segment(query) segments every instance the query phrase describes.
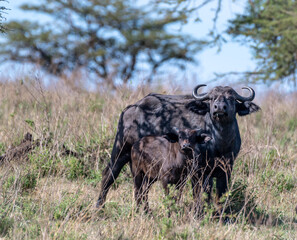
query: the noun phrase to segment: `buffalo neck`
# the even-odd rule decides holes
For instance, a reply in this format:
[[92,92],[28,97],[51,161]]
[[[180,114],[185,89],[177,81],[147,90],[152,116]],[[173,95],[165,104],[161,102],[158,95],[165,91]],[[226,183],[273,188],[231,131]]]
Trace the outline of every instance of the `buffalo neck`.
[[224,153],[224,151],[228,151],[228,149],[232,149],[236,152],[238,152],[240,147],[241,143],[240,135],[237,120],[234,116],[234,118],[231,122],[220,123],[213,121],[209,118],[211,122],[209,126],[212,136],[212,142],[215,143],[214,146],[220,146],[220,148]]

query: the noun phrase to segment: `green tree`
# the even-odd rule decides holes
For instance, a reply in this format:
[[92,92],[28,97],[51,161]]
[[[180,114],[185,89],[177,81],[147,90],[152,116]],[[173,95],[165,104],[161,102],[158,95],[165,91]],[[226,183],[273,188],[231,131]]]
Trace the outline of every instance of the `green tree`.
[[246,9],[243,14],[239,14],[232,20],[230,22],[228,33],[245,44],[248,43],[253,50],[254,56],[258,63],[258,67],[254,73],[253,71],[255,81],[264,80],[264,82],[270,82],[280,80],[290,80],[296,83],[297,57],[297,1],[293,0],[252,0],[247,2]]
[[218,23],[219,19],[222,19],[221,12],[222,12],[223,4],[228,4],[228,8],[233,3],[240,2],[237,0],[189,0],[150,0],[159,5],[163,5],[167,6],[165,9],[169,14],[172,13],[178,14],[186,16],[186,21],[202,22],[206,19],[201,19],[201,13],[205,10],[211,12],[207,17],[208,19],[212,19],[213,25],[209,26],[209,30],[207,34],[208,40],[208,45],[218,47],[218,50],[220,50],[222,46],[226,41],[225,36],[224,38],[225,33],[223,30],[218,28]]
[[189,36],[171,33],[167,30],[170,24],[181,24],[185,19],[186,15],[163,12],[155,6],[140,6],[132,0],[43,0],[36,4],[27,4],[20,6],[25,11],[34,11],[48,16],[52,21],[11,21],[6,26],[9,30],[7,34],[7,40],[0,45],[2,59],[22,62],[37,63],[49,73],[59,75],[80,68],[86,69],[97,76],[101,80],[115,87],[115,80],[120,80],[125,83],[134,76],[141,65],[149,67],[148,82],[159,68],[166,63],[174,64],[183,69],[186,62],[194,62],[194,55],[201,49],[203,42],[196,40]]
[[[5,10],[6,10],[8,9],[4,6],[0,5],[0,27],[0,33],[2,33],[6,30],[5,29],[3,25],[3,20],[5,19],[3,15],[4,12],[5,14]],[[1,2],[3,2],[6,0],[0,0],[0,3],[1,5]]]

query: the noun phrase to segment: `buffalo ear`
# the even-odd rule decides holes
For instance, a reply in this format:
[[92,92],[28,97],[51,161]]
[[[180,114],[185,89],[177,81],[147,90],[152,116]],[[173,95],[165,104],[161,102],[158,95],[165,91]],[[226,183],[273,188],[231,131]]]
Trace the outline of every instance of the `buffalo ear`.
[[209,103],[207,102],[200,101],[194,100],[196,101],[192,101],[188,103],[187,103],[185,107],[191,111],[195,113],[200,115],[204,115],[208,112],[210,111]]
[[211,140],[212,140],[212,138],[210,134],[204,134],[206,133],[202,134],[201,133],[201,137],[205,138],[204,139],[204,141],[203,139],[204,143],[206,143]]
[[245,102],[241,103],[239,103],[237,102],[236,106],[236,110],[239,116],[244,116],[254,112],[256,112],[262,109],[257,105],[252,102],[248,101]]
[[198,143],[199,144],[201,144],[206,143],[212,139],[211,135],[204,132],[205,133],[201,133],[202,131],[201,129],[197,131],[196,140]]

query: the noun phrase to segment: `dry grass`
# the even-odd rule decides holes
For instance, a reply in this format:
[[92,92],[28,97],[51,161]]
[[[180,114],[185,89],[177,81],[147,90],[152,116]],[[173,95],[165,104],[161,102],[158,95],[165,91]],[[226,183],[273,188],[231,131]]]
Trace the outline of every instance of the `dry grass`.
[[[150,216],[136,210],[133,195],[133,187],[131,175],[128,168],[122,173],[108,195],[106,206],[102,211],[94,208],[98,194],[102,170],[108,162],[120,112],[127,106],[151,91],[147,88],[140,88],[136,90],[124,89],[114,92],[100,91],[92,93],[85,91],[78,87],[61,84],[46,90],[38,80],[29,78],[22,81],[8,82],[2,83],[0,89],[0,149],[2,153],[11,146],[19,143],[26,132],[32,132],[35,139],[40,139],[43,144],[32,152],[28,159],[15,159],[0,166],[0,237],[11,239],[250,239],[297,239],[297,221],[294,209],[297,203],[296,173],[297,169],[297,94],[292,94],[285,97],[275,92],[268,93],[260,104],[263,111],[247,117],[239,118],[242,140],[242,149],[236,161],[230,184],[230,192],[225,196],[226,212],[232,221],[226,224],[221,224],[211,217],[213,209],[209,208],[203,218],[195,218],[190,209],[192,199],[190,186],[186,185],[182,202],[173,207],[171,217],[168,218],[168,201],[159,185],[155,184],[150,192],[149,199],[153,212]],[[61,149],[63,144],[74,151],[84,154],[83,158],[79,159],[61,155]],[[164,92],[160,88],[153,91]]]

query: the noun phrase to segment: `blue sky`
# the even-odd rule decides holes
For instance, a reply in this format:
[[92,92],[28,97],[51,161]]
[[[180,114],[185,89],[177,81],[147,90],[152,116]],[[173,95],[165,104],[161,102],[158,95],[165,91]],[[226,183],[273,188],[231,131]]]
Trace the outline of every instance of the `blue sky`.
[[[252,54],[250,48],[232,40],[225,35],[228,41],[222,45],[221,51],[218,52],[218,48],[215,47],[206,49],[201,53],[197,57],[199,61],[199,71],[202,75],[204,79],[214,79],[214,73],[238,72],[249,71],[255,69],[255,63],[252,59]],[[213,25],[214,10],[216,9],[216,0],[214,3],[204,7],[203,11],[199,11],[198,16],[202,19],[202,23],[190,23],[184,27],[184,31],[200,38],[206,35]],[[223,4],[219,17],[217,25],[218,30],[222,31],[226,29],[228,24],[228,19],[234,18],[236,13],[240,13],[244,11],[245,1],[232,1],[227,0],[222,2]]]
[[[197,78],[199,82],[207,82],[215,77],[214,73],[238,72],[247,71],[252,71],[255,67],[255,63],[252,59],[251,51],[248,47],[232,41],[229,41],[223,45],[221,51],[217,52],[218,48],[209,48],[204,50],[197,55],[197,60],[199,64],[193,67],[190,63],[186,75],[193,75]],[[195,14],[194,17],[199,16],[202,20],[202,22],[196,22],[192,21],[177,30],[191,35],[198,38],[204,37],[212,26],[213,24],[212,19],[214,16],[214,11],[217,1],[212,2],[214,3],[208,5]],[[235,14],[244,11],[244,1],[235,1],[235,3],[231,0],[222,1],[223,4],[218,23],[218,29],[221,31],[227,27],[227,20],[235,16]],[[17,7],[23,3],[36,2],[36,0],[11,0],[4,5],[11,10],[6,13],[7,20],[28,18],[36,20],[41,17],[35,14],[37,13],[26,14]],[[201,2],[201,0],[196,0],[196,2]]]

